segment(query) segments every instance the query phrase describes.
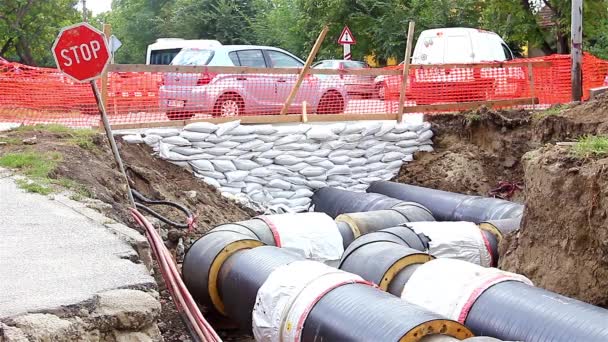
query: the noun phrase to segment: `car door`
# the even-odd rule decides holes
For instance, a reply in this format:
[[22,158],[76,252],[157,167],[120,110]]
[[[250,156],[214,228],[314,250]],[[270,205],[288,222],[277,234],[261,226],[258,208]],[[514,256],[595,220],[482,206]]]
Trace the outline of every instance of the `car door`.
[[[233,75],[233,79],[234,85],[242,90],[242,95],[247,113],[254,114],[264,114],[277,111],[275,84],[276,80],[270,74],[256,73],[250,73],[242,75]],[[240,66],[256,68],[267,68],[268,66],[264,57],[264,52],[260,49],[246,49],[229,52],[229,56],[233,63]]]
[[[317,96],[316,91],[317,83],[314,77],[306,77],[302,83],[298,92],[289,109],[290,112],[299,112],[303,101],[305,100],[309,102]],[[265,50],[265,54],[269,65],[274,68],[302,68],[304,64],[297,59],[283,52],[275,50]],[[289,95],[297,80],[298,76],[297,74],[278,74],[276,81],[276,92],[278,105],[282,107]]]

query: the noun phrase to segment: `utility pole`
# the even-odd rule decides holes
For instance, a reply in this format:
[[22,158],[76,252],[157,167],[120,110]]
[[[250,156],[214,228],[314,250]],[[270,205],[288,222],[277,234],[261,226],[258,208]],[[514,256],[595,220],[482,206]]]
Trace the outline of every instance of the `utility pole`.
[[88,22],[87,13],[86,0],[82,0],[83,21],[85,22]]
[[583,0],[572,0],[571,19],[571,60],[572,58],[571,73],[572,101],[581,101],[582,97],[582,64],[583,24],[582,20],[583,12]]

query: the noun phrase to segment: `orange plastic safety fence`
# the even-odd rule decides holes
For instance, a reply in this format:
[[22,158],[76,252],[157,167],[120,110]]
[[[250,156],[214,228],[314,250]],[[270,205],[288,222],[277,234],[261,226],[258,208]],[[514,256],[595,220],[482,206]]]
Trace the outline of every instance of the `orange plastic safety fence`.
[[[189,73],[131,72],[110,72],[108,76],[106,105],[111,124],[133,124],[192,118],[201,119],[220,116],[239,117],[250,115],[272,115],[280,112],[297,78],[298,74],[254,73],[217,74],[208,72]],[[571,95],[570,72],[570,57],[565,54],[488,65],[449,67],[441,66],[420,68],[413,66],[408,75],[405,106],[417,106],[478,101],[511,100],[536,97],[543,106],[569,102]],[[57,123],[78,127],[98,126],[99,121],[98,111],[90,85],[76,83],[56,69],[34,67],[0,60],[0,122],[14,122],[27,124],[44,123]],[[336,75],[306,75],[288,113],[302,113],[304,102],[308,113],[327,114],[345,113],[350,114],[370,114],[397,113],[401,83],[401,75],[355,75],[347,69]],[[585,53],[583,64],[584,99],[588,98],[590,88],[602,86],[608,72],[608,62]],[[551,64],[533,64],[530,69],[525,62],[547,61]],[[424,112],[434,111],[425,106]]]

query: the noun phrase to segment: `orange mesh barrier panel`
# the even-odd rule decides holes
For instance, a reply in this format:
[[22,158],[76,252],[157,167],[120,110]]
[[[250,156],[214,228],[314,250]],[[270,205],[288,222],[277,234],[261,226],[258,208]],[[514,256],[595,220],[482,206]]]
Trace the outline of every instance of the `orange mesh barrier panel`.
[[[296,70],[279,73],[256,69],[248,74],[223,68],[221,73],[215,72],[209,67],[193,72],[109,72],[108,77],[106,106],[111,124],[132,124],[156,122],[179,119],[204,119],[214,117],[239,117],[253,115],[272,115],[280,112],[298,76]],[[421,112],[438,111],[427,105],[505,100],[503,105],[508,106],[508,100],[536,97],[542,106],[569,102],[571,94],[570,73],[570,57],[566,55],[553,55],[545,57],[476,65],[433,66],[412,66],[408,77],[405,106],[421,106]],[[0,122],[35,123],[58,123],[78,127],[97,126],[100,121],[90,85],[75,83],[56,69],[32,67],[0,60]],[[306,75],[288,113],[302,113],[304,102],[308,114],[369,114],[397,113],[401,82],[400,67],[390,67],[357,74],[355,69],[341,70],[331,75],[315,73]],[[608,72],[608,62],[585,53],[583,65],[584,99],[588,98],[590,88],[602,86]],[[534,64],[530,67],[526,62],[551,62]],[[122,70],[129,70],[129,66],[120,66]]]

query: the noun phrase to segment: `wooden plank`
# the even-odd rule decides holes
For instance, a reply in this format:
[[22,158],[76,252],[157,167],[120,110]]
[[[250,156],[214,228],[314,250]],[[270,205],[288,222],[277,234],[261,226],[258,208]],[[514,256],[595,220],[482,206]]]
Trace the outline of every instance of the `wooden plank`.
[[533,67],[531,63],[529,63],[528,66],[528,83],[530,88],[530,92],[529,95],[533,98],[535,98],[535,85],[534,72]]
[[[108,105],[108,68],[106,68],[106,69],[102,75],[100,80],[101,84],[101,99],[103,103],[105,108],[109,108]],[[106,44],[110,44],[111,29],[111,25],[109,24],[103,24],[103,33],[105,37],[106,41]]]
[[322,30],[319,35],[308,56],[304,66],[300,73],[285,102],[281,111],[281,115],[286,115],[303,81],[305,76],[309,70],[311,65],[314,60],[329,29],[329,28],[326,24]]
[[407,107],[403,108],[406,113],[412,113],[436,111],[459,111],[459,110],[475,108],[483,106],[493,107],[494,106],[510,106],[532,104],[538,104],[538,98],[520,98],[518,99],[499,100],[479,101],[453,103],[430,105],[424,105]]
[[403,114],[403,109],[406,98],[406,89],[409,77],[410,64],[410,60],[415,28],[415,22],[411,21],[409,23],[406,46],[404,64],[401,77],[400,95],[399,99],[398,110],[398,119],[401,123]]
[[526,61],[524,62],[503,62],[481,63],[471,63],[449,64],[412,64],[409,68],[418,69],[433,69],[440,68],[444,69],[449,68],[495,68],[518,67],[526,67],[530,63],[535,67],[548,67],[552,66],[552,62],[546,61]]

